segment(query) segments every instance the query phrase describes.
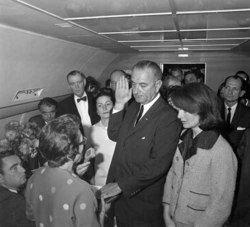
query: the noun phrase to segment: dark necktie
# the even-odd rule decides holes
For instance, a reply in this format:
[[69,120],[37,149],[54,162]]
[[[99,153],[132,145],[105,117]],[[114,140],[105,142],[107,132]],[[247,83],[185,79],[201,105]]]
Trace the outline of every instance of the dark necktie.
[[138,123],[143,113],[144,107],[142,104],[140,107],[140,109],[138,113],[137,118],[135,122],[135,125]]
[[231,108],[230,107],[226,109],[228,110],[226,121],[227,124],[230,125],[231,119]]
[[87,99],[85,95],[84,97],[80,98],[77,99],[78,104],[80,101],[86,101]]

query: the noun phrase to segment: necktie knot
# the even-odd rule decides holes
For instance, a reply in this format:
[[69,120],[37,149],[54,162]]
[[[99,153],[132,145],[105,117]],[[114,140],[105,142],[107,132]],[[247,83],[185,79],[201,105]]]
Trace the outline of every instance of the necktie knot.
[[80,98],[77,99],[78,104],[80,101],[87,101],[87,99],[85,95],[84,97]]
[[140,109],[138,113],[137,118],[135,122],[135,125],[138,123],[143,113],[144,107],[142,104],[140,107]]

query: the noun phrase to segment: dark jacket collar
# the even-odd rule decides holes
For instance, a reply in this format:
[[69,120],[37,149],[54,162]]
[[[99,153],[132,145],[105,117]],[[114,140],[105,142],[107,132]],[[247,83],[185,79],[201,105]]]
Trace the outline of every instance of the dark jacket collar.
[[194,138],[193,137],[193,133],[192,129],[188,129],[181,135],[180,140],[182,141],[178,146],[180,151],[182,155],[184,160],[185,160],[196,154],[197,148],[199,148],[209,150],[213,147],[219,136],[219,133],[216,131],[215,130],[203,131],[200,133]]

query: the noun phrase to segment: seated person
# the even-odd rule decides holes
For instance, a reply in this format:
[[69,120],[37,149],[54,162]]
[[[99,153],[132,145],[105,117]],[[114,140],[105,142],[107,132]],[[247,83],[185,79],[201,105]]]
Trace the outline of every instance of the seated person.
[[82,144],[83,138],[79,129],[80,123],[80,119],[74,115],[66,114],[55,119],[46,125],[41,131],[39,139],[39,149],[47,161],[47,164],[35,171],[35,172],[28,181],[25,194],[27,204],[26,213],[29,219],[36,221],[36,225],[38,226],[83,227],[100,227],[96,216],[97,202],[89,184],[73,173],[77,165],[82,158],[83,145]]
[[15,153],[14,149],[10,147],[4,147],[1,142],[0,153],[0,226],[7,227],[35,227],[35,223],[31,221],[26,218],[25,209],[26,206],[24,197],[20,194],[19,189],[25,184],[26,180],[25,173],[25,169],[21,165],[21,161],[19,157]]
[[47,97],[45,98],[43,98],[38,104],[38,108],[41,114],[39,115],[34,116],[29,119],[29,122],[33,122],[35,123],[41,128],[46,124],[54,119],[56,114],[57,103],[54,99]]

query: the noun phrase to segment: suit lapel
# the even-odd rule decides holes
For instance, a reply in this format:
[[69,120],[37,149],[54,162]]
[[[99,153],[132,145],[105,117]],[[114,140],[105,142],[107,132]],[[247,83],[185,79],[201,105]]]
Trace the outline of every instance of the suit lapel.
[[142,128],[151,120],[152,116],[154,116],[156,111],[157,111],[162,104],[162,100],[164,102],[160,96],[159,98],[150,108],[143,116],[139,122],[138,122],[136,126],[134,126],[134,123],[136,119],[137,115],[137,114],[139,111],[140,106],[138,103],[138,108],[133,117],[133,127],[130,128],[132,129],[128,132],[128,136],[130,136]]
[[70,98],[70,105],[73,113],[77,115],[77,116],[81,118],[76,106],[74,98],[74,96],[73,94]]
[[235,111],[231,124],[235,126],[237,126],[241,116],[241,112],[242,110],[241,105],[239,102],[238,104]]

